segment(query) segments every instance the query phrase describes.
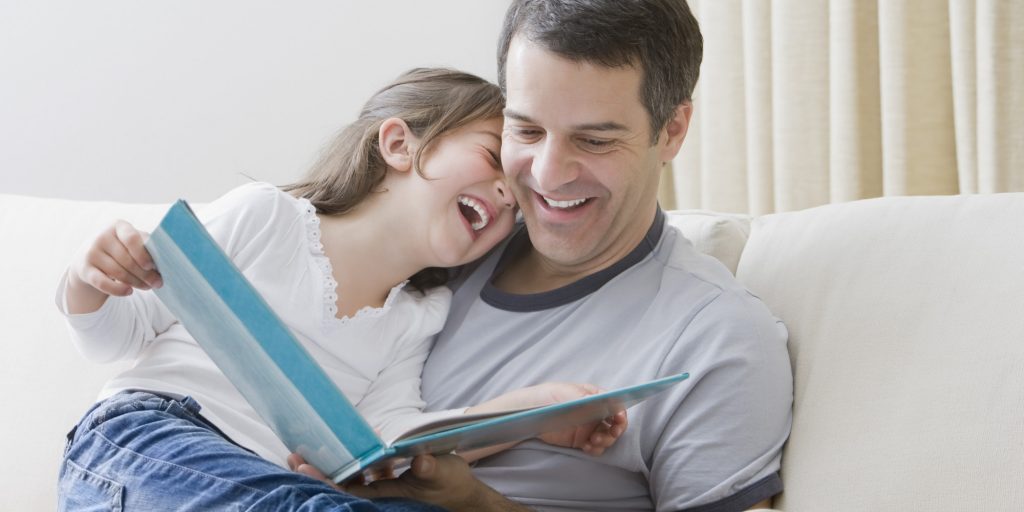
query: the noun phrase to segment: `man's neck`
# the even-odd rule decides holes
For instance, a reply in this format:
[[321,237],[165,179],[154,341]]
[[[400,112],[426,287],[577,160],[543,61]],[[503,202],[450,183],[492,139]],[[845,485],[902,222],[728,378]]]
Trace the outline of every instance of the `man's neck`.
[[[624,259],[635,250],[648,234],[652,224],[648,224],[647,228],[634,240],[620,246],[618,251],[607,251],[582,263],[568,265],[559,263],[544,256],[530,243],[528,237],[524,236],[521,243],[516,246],[510,245],[506,250],[511,252],[506,255],[507,261],[499,270],[499,274],[494,277],[493,284],[497,289],[507,293],[522,295],[541,293],[564,287],[613,266]],[[656,213],[655,222],[660,218]]]
[[[501,272],[494,280],[494,286],[500,290],[509,293],[523,295],[540,293],[563,287],[579,280],[590,274],[586,272],[574,271],[569,272],[551,265],[541,254],[528,244],[517,254],[511,255],[509,262]],[[594,272],[601,270],[597,268]]]

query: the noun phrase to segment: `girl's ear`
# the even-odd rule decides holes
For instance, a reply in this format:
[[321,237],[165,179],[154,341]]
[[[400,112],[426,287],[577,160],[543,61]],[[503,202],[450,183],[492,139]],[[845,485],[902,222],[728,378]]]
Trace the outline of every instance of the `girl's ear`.
[[398,118],[389,118],[381,124],[379,131],[379,149],[384,160],[390,168],[402,172],[406,172],[412,169],[415,153],[418,146],[418,141],[404,121]]

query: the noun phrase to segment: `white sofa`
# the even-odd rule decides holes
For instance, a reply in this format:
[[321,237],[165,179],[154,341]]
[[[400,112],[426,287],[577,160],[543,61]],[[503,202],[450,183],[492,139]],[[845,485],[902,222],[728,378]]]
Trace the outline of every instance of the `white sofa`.
[[[1024,193],[978,196],[890,198],[857,202],[756,218],[700,212],[675,212],[671,217],[701,249],[719,258],[788,325],[795,376],[794,427],[782,461],[786,491],[773,506],[787,511],[1024,510]],[[65,433],[92,402],[102,382],[119,368],[90,365],[73,350],[53,302],[54,286],[75,248],[116,217],[148,228],[156,224],[166,206],[65,201],[0,194],[0,309],[3,313],[0,444],[5,460],[0,466],[0,510],[53,510],[55,502],[55,481]]]

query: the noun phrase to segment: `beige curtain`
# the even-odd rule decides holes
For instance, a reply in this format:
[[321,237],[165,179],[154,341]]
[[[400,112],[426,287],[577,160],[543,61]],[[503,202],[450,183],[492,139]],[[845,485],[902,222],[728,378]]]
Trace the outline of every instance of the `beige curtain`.
[[695,111],[686,142],[662,181],[661,202],[667,208],[694,208],[760,214],[885,195],[981,193],[1024,190],[1024,0],[688,0],[703,28],[705,50],[700,81],[694,95]]

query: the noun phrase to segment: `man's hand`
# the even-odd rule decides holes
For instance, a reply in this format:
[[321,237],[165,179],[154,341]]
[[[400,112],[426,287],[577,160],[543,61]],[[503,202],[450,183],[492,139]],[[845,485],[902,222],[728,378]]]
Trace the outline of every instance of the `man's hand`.
[[511,511],[525,511],[529,509],[508,500],[475,478],[466,462],[460,457],[453,455],[434,456],[422,455],[413,459],[409,470],[396,479],[378,480],[366,485],[360,483],[336,486],[319,470],[308,464],[297,454],[291,454],[287,461],[293,470],[323,481],[347,493],[368,499],[390,497],[405,498],[434,504],[453,511],[471,510],[478,511],[494,510]]

